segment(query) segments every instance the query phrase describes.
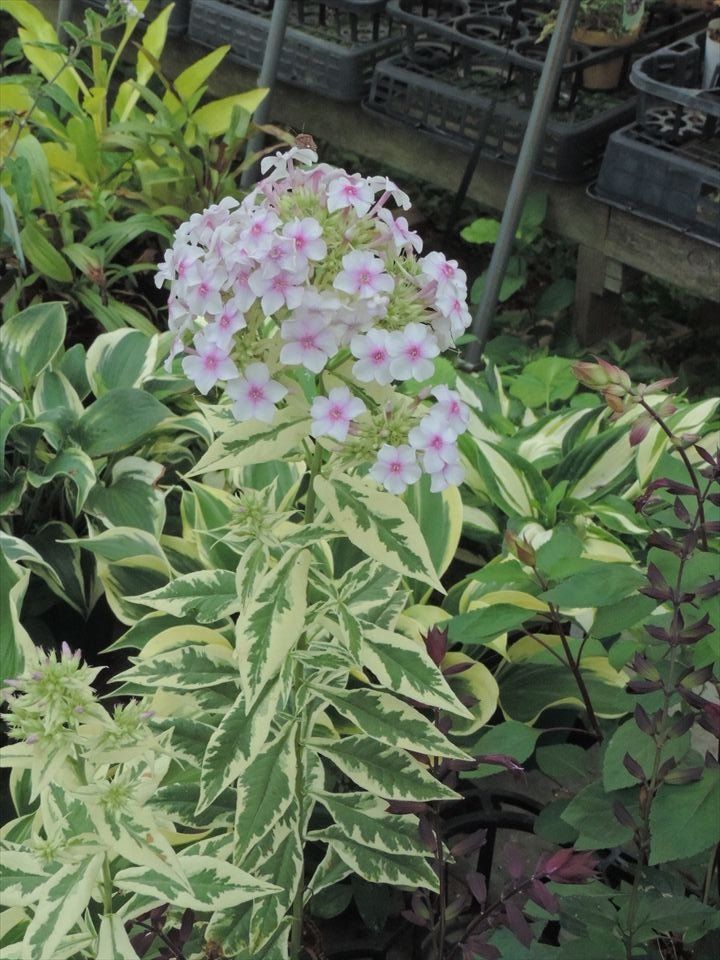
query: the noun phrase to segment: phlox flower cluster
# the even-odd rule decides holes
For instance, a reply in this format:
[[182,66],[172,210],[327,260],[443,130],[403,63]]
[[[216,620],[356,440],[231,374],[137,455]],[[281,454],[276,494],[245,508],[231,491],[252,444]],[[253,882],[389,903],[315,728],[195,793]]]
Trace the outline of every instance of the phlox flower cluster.
[[[310,404],[311,433],[348,461],[375,460],[369,473],[389,491],[399,493],[427,472],[436,491],[463,480],[456,439],[466,429],[468,413],[457,394],[445,387],[423,392],[411,403],[391,386],[408,379],[421,383],[433,377],[435,357],[452,346],[469,324],[466,277],[457,264],[436,251],[421,257],[422,241],[403,218],[387,208],[391,201],[405,211],[411,206],[407,195],[386,177],[365,177],[320,163],[312,150],[296,148],[262,160],[263,181],[241,202],[229,197],[192,217],[178,229],[155,278],[158,287],[169,282],[169,325],[175,336],[169,362],[182,353],[182,369],[204,395],[219,387],[228,395],[235,418],[272,423],[279,406],[305,396],[299,386],[306,372],[315,375],[318,394]],[[436,402],[429,408],[419,402],[432,396]]]

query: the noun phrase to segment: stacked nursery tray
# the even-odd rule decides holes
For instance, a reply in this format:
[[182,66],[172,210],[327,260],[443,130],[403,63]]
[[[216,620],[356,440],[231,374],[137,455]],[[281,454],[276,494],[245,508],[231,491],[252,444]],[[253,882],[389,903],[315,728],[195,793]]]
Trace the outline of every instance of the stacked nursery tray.
[[[378,64],[365,107],[426,131],[440,139],[469,149],[481,140],[483,155],[515,164],[550,41],[543,29],[555,5],[539,0],[389,0],[388,13],[404,28],[403,52]],[[610,133],[629,122],[636,113],[636,94],[626,78],[633,59],[697,28],[704,18],[701,12],[654,5],[641,37],[619,50],[593,50],[573,40],[559,84],[537,167],[539,173],[558,180],[583,181],[595,176]],[[618,82],[609,90],[589,89],[596,70],[618,59]]]
[[[340,101],[358,101],[367,92],[376,62],[400,49],[400,31],[392,23],[386,12],[386,0],[277,0],[291,5],[289,22],[279,64],[279,78],[288,84],[310,90]],[[262,62],[269,31],[273,0],[194,0],[191,14],[189,32],[192,39],[211,48],[229,42],[234,59],[246,66],[259,68]]]
[[640,94],[639,119],[611,136],[593,195],[608,202],[720,246],[720,77],[702,77],[706,36],[705,31],[641,59],[633,69],[632,79]]

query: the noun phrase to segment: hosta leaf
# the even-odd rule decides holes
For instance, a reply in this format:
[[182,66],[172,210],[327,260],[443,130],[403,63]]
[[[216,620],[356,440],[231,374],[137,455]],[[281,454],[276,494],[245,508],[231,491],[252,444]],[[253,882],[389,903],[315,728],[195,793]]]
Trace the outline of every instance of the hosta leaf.
[[116,914],[101,916],[97,948],[97,957],[106,960],[139,960],[138,956],[131,943],[125,928],[123,919]]
[[294,793],[297,768],[297,759],[294,740],[295,726],[290,723],[277,738],[263,747],[250,761],[240,773],[237,784],[237,802],[234,833],[235,839],[234,861],[242,864],[246,854],[260,838],[264,836],[284,814]]
[[471,714],[457,699],[439,670],[430,658],[422,645],[400,634],[377,628],[370,628],[364,634],[361,650],[361,663],[373,673],[381,685],[404,697],[445,710],[463,718],[470,718]]
[[388,853],[416,857],[427,857],[429,853],[420,836],[417,816],[390,814],[386,812],[387,804],[383,801],[364,793],[329,794],[324,792],[317,794],[317,798],[326,808],[346,838],[356,843]]
[[329,510],[338,526],[354,546],[373,559],[402,574],[424,582],[444,592],[432,562],[428,549],[419,526],[402,500],[389,493],[378,491],[374,485],[363,479],[339,474],[328,480],[319,476],[315,478],[315,488],[320,499]]
[[469,480],[471,487],[476,487],[488,497],[507,516],[521,518],[537,518],[540,505],[549,491],[543,477],[533,465],[515,453],[482,439],[465,434],[460,441],[460,446],[470,468]]
[[277,414],[272,424],[263,424],[256,420],[235,424],[222,433],[188,475],[193,476],[224,469],[238,469],[248,464],[261,463],[281,458],[295,448],[308,434],[310,423],[306,416],[292,406]]
[[241,611],[236,624],[236,648],[241,680],[249,708],[254,703],[265,684],[279,672],[304,629],[307,583],[310,560],[309,551],[287,553],[279,563],[259,580],[247,604]]
[[30,385],[47,366],[62,347],[66,330],[66,316],[63,302],[47,302],[32,305],[4,322],[0,330],[0,371],[5,381],[20,390]]
[[279,683],[270,686],[252,706],[247,704],[244,694],[240,694],[231,708],[224,714],[220,723],[208,742],[202,765],[200,798],[198,806],[198,813],[204,809],[244,770],[267,738],[277,707],[281,690]]
[[203,570],[179,576],[172,580],[165,586],[151,592],[128,598],[135,602],[178,617],[192,617],[202,624],[213,623],[237,611],[235,576],[232,572],[223,570]]
[[37,906],[23,941],[23,960],[43,960],[56,955],[54,950],[79,919],[86,908],[99,875],[105,854],[99,853],[90,858],[62,866],[48,882],[43,891],[43,897]]
[[77,443],[88,455],[95,457],[113,453],[131,446],[145,437],[163,420],[170,415],[169,410],[150,394],[136,388],[115,388],[110,390],[88,407],[78,421],[74,431]]
[[217,645],[209,645],[203,646],[189,645],[146,660],[138,660],[130,669],[114,678],[120,682],[126,681],[147,688],[166,688],[172,690],[194,690],[225,683],[238,682],[239,676],[231,651]]
[[152,869],[135,867],[122,870],[116,875],[114,882],[119,888],[147,894],[180,907],[200,911],[227,910],[246,902],[261,898],[278,892],[278,887],[256,877],[251,876],[240,868],[215,857],[187,854],[180,857],[183,872],[189,882],[191,892],[183,887],[170,875]]
[[157,360],[158,340],[156,336],[150,337],[142,331],[129,329],[122,329],[97,336],[88,350],[86,364],[87,374],[95,396],[99,397],[112,389],[121,387],[128,388],[137,387],[153,373]]
[[96,482],[96,476],[95,467],[90,457],[81,449],[74,447],[67,447],[44,466],[41,474],[33,474],[28,477],[33,486],[39,486],[49,482],[58,476],[65,477],[73,484],[72,499],[72,508],[75,515],[79,515],[89,494]]
[[457,794],[436,780],[426,767],[401,750],[385,746],[379,746],[378,742],[369,737],[357,735],[337,740],[311,739],[308,744],[311,748],[334,762],[355,783],[377,796],[390,799],[418,801],[440,799],[455,799]]
[[466,753],[449,742],[431,722],[411,706],[385,692],[365,689],[339,690],[313,683],[312,689],[327,703],[358,727],[361,731],[379,742],[416,752],[462,759],[470,759]]
[[387,883],[412,888],[422,887],[435,891],[439,889],[437,875],[426,861],[418,857],[409,857],[378,852],[346,838],[339,829],[331,827],[324,831],[317,831],[316,836],[329,844],[337,854],[356,874],[373,883]]

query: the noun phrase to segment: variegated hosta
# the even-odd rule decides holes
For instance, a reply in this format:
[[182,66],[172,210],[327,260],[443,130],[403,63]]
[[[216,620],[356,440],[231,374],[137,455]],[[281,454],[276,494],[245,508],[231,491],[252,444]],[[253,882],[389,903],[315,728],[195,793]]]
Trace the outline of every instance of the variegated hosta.
[[11,768],[11,790],[16,808],[31,811],[4,826],[2,836],[4,931],[3,957],[36,960],[82,956],[128,960],[137,956],[126,931],[126,922],[158,902],[209,914],[217,908],[234,909],[249,900],[259,903],[278,888],[192,844],[176,850],[174,822],[152,799],[173,761],[170,733],[154,732],[147,724],[153,712],[133,700],[111,713],[98,703],[91,685],[100,669],[87,667],[64,644],[61,656],[26,651],[26,671],[5,689],[11,735],[17,742],[0,750],[2,765]]
[[[465,724],[473,718],[402,619],[415,588],[422,596],[439,578],[417,520],[403,500],[375,490],[358,477],[317,473],[315,516],[300,524],[297,502],[302,466],[287,472],[277,463],[277,477],[268,487],[252,489],[259,474],[240,470],[247,486],[238,496],[198,482],[182,497],[187,535],[196,550],[198,568],[133,601],[153,610],[129,630],[126,643],[145,644],[132,667],[121,676],[123,693],[150,697],[156,731],[172,731],[171,748],[176,762],[152,801],[176,825],[206,832],[195,846],[281,890],[230,910],[218,906],[204,935],[243,960],[288,956],[294,917],[297,930],[302,907],[313,895],[351,875],[412,888],[438,886],[414,815],[388,814],[388,801],[433,801],[455,797],[417,756],[468,759],[465,753],[441,734],[417,703],[437,709]],[[436,518],[450,508],[440,556],[451,555],[459,532],[455,491],[436,496],[426,491],[413,513],[422,518],[434,504]],[[309,845],[322,852],[314,870],[305,854]]]

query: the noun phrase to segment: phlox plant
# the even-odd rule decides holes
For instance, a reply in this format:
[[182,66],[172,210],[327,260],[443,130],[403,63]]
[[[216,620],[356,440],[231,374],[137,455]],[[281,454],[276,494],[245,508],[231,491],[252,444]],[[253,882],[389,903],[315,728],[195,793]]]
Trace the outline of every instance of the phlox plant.
[[317,162],[311,149],[297,147],[263,160],[262,171],[269,174],[241,204],[229,197],[181,225],[157,275],[158,284],[170,280],[169,316],[176,338],[171,357],[184,351],[182,368],[204,395],[218,385],[231,400],[235,419],[273,424],[278,408],[301,410],[296,401],[309,401],[310,433],[346,467],[356,468],[373,459],[370,475],[396,495],[428,473],[433,492],[463,481],[456,440],[467,426],[469,412],[456,393],[441,385],[430,391],[435,401],[429,408],[419,405],[427,390],[410,399],[387,387],[399,382],[428,380],[434,372],[433,360],[462,334],[471,320],[466,304],[466,278],[455,262],[436,252],[419,259],[422,242],[403,217],[395,217],[387,207],[391,198],[405,210],[411,205],[406,194],[385,177],[364,178]]
[[[170,325],[176,337],[169,364],[183,369],[209,399],[202,408],[215,440],[192,470],[181,496],[185,571],[169,577],[161,543],[153,547],[153,569],[167,582],[117,607],[130,629],[118,645],[139,649],[113,695],[135,698],[127,709],[148,734],[136,738],[133,728],[100,750],[94,729],[121,723],[98,708],[87,686],[95,678],[66,651],[46,660],[23,638],[23,670],[8,686],[11,729],[18,742],[5,750],[3,760],[13,768],[17,817],[4,832],[5,858],[16,876],[11,954],[41,960],[49,942],[54,956],[137,957],[181,939],[185,957],[225,956],[253,960],[300,957],[305,937],[304,913],[311,898],[348,877],[438,891],[438,878],[412,812],[391,812],[390,804],[422,804],[458,796],[432,773],[436,757],[472,764],[472,758],[445,735],[454,721],[477,729],[495,709],[497,688],[476,719],[474,697],[456,693],[416,632],[400,624],[406,607],[436,589],[455,548],[431,549],[421,529],[421,516],[459,513],[457,440],[468,414],[457,393],[445,387],[425,388],[437,357],[466,328],[465,279],[456,264],[435,253],[419,259],[420,239],[386,208],[391,198],[407,207],[408,199],[393,183],[316,165],[314,152],[297,148],[264,162],[265,178],[242,204],[227,199],[181,225],[158,278],[170,282]],[[117,554],[129,531],[108,530]],[[460,523],[442,526],[436,535],[451,541]],[[42,713],[52,698],[62,709]]]

